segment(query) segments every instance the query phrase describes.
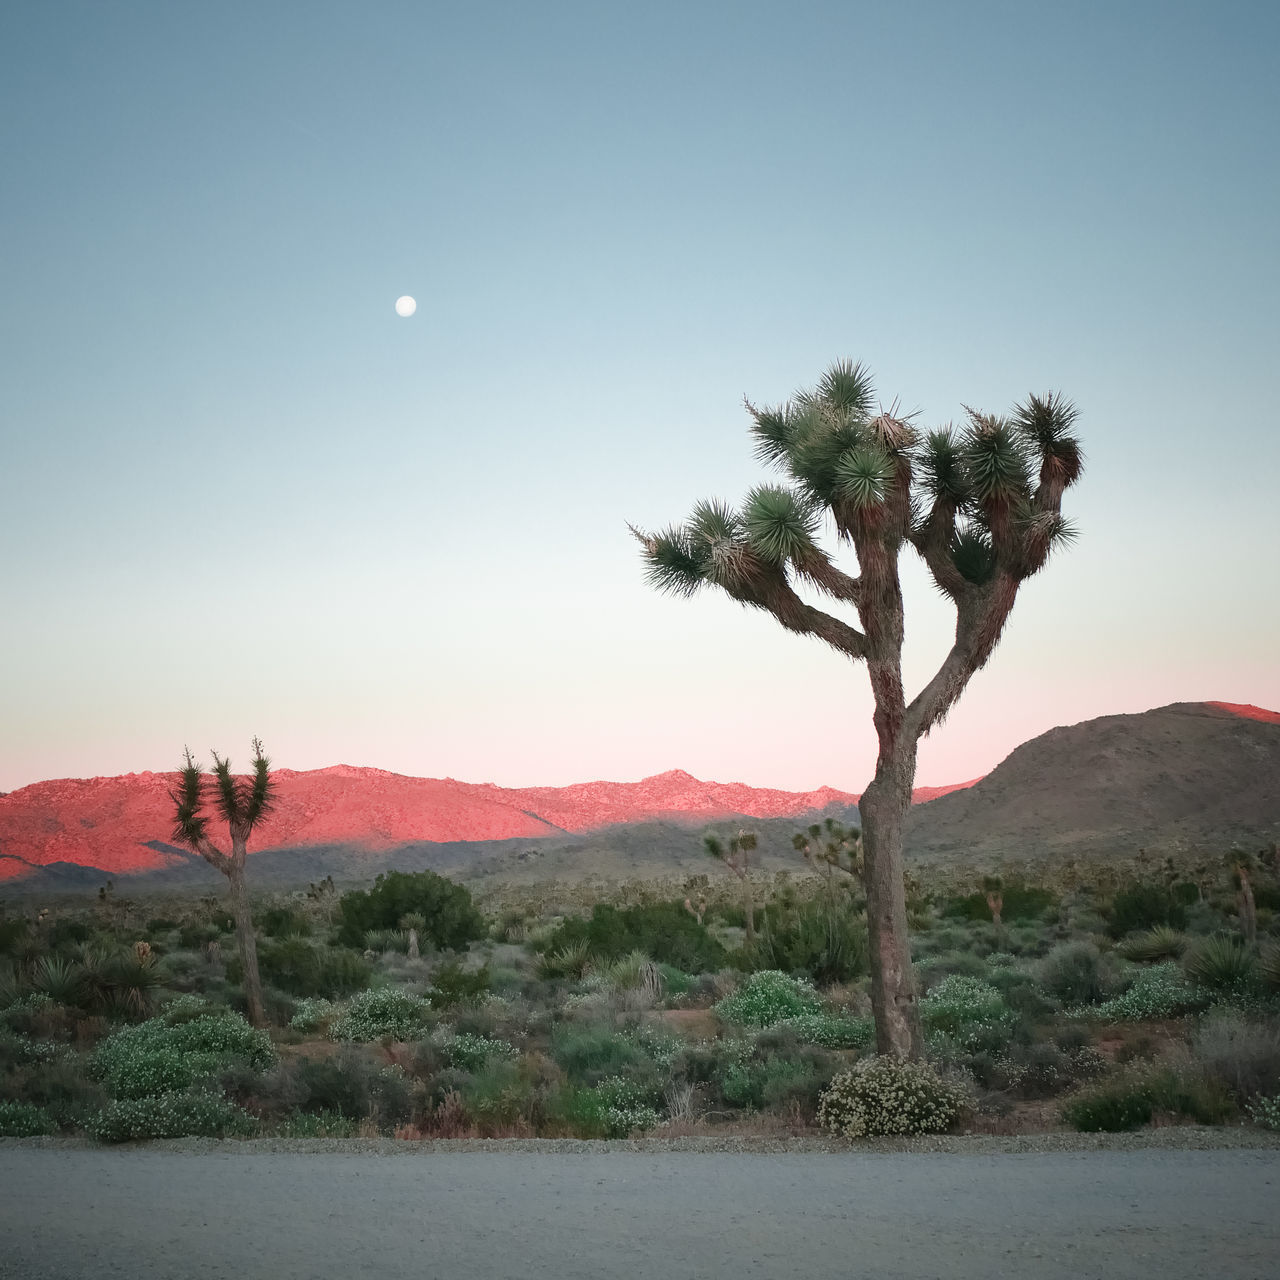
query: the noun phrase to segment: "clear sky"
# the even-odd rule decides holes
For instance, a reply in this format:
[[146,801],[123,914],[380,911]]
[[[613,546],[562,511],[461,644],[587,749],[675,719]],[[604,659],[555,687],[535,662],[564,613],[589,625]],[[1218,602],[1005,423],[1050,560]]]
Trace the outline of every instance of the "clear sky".
[[[1280,6],[1273,3],[378,3],[25,3],[0,9],[0,791],[43,778],[176,768],[184,742],[245,757],[256,732],[281,766],[350,763],[509,785],[634,778],[667,769],[784,788],[864,787],[875,761],[864,672],[711,593],[687,603],[652,594],[625,524],[666,525],[705,495],[737,499],[758,479],[740,399],[779,401],[838,357],[860,358],[926,427],[1056,387],[1078,402],[1090,469],[1067,503],[1082,540],[1025,589],[1000,650],[921,753],[920,782],[943,783],[984,773],[1020,742],[1057,724],[1195,698],[1280,705],[1280,384]],[[909,680],[922,683],[949,643],[949,611],[908,567]],[[419,299],[411,320],[392,310],[401,293]]]

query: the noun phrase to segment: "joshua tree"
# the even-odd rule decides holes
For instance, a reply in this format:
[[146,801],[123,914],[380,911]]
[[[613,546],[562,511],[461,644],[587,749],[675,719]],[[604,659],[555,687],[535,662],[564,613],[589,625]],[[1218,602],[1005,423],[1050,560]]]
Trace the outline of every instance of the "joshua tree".
[[1004,885],[1002,877],[997,875],[983,877],[982,886],[988,907],[991,913],[993,923],[997,931],[1002,930],[1003,892]]
[[848,828],[829,816],[824,822],[812,824],[792,837],[793,848],[816,870],[820,869],[825,878],[829,902],[834,902],[833,872],[838,870],[849,876],[851,881],[861,885],[864,871],[861,832],[856,828]]
[[736,875],[742,884],[747,945],[754,943],[755,931],[753,892],[749,872],[749,854],[757,848],[757,837],[755,833],[741,831],[726,843],[712,833],[704,834],[704,845],[708,853],[720,860]]
[[1242,931],[1247,942],[1252,946],[1257,940],[1257,913],[1252,884],[1252,874],[1256,868],[1256,860],[1252,855],[1234,848],[1228,856],[1228,862],[1232,872],[1232,877],[1237,890],[1237,905]]
[[213,799],[216,812],[229,823],[230,853],[217,848],[208,835],[209,818],[204,812],[207,776],[187,748],[178,788],[170,795],[175,807],[174,839],[192,849],[227,877],[243,973],[243,984],[249,1021],[258,1028],[266,1024],[253,925],[245,880],[247,842],[253,830],[273,806],[274,784],[269,774],[269,762],[257,737],[253,739],[253,775],[247,779],[232,777],[229,759],[213,754]]
[[[1043,567],[1053,549],[1074,535],[1061,513],[1062,494],[1082,473],[1082,453],[1072,428],[1076,410],[1059,395],[1032,396],[1005,418],[967,409],[966,426],[922,433],[894,411],[873,411],[872,379],[860,365],[844,362],[831,366],[816,387],[775,408],[746,405],[759,458],[784,470],[790,483],[756,487],[739,511],[717,500],[700,502],[687,522],[654,534],[633,529],[644,550],[651,582],[660,589],[686,596],[711,583],[744,605],[771,613],[787,630],[819,638],[853,661],[866,662],[875,702],[874,721],[879,750],[875,776],[860,798],[877,1046],[879,1053],[918,1057],[922,1046],[908,947],[902,856],[904,823],[911,800],[919,739],[942,720],[974,674],[991,657],[1023,581]],[[923,558],[937,588],[954,604],[958,616],[954,644],[934,677],[910,701],[904,692],[901,662],[904,622],[898,560],[908,544]],[[825,516],[857,556],[858,574],[845,573],[816,540]],[[811,605],[796,588],[813,589],[856,611],[860,627]]]

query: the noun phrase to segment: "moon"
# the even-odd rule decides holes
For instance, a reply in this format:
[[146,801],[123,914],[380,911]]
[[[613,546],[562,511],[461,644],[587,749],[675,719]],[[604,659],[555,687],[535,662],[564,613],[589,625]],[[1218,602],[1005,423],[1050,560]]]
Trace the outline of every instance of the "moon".
[[398,315],[403,318],[407,318],[413,316],[417,308],[416,300],[411,296],[405,295],[398,298],[395,303],[395,310]]

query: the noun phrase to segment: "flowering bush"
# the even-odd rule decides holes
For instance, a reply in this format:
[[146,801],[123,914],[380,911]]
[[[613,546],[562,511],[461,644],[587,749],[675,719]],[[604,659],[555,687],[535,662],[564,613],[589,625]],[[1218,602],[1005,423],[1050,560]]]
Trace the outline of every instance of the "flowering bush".
[[789,1029],[801,1042],[834,1049],[866,1049],[874,1040],[874,1027],[870,1018],[853,1017],[818,1013],[811,1013],[785,1019],[773,1025],[772,1029]]
[[238,1060],[259,1071],[275,1063],[275,1054],[268,1036],[232,1012],[217,1014],[205,1014],[172,1026],[165,1016],[119,1030],[104,1040],[93,1055],[92,1068],[117,1097],[138,1099],[187,1089],[197,1078]]
[[160,1096],[117,1100],[95,1115],[86,1126],[91,1135],[101,1142],[112,1143],[140,1139],[197,1136],[214,1137],[252,1132],[253,1120],[244,1111],[216,1095],[204,1093],[188,1094],[169,1093]]
[[48,1135],[54,1133],[57,1127],[52,1117],[43,1108],[26,1102],[7,1101],[0,1103],[0,1137],[24,1137]]
[[301,1031],[315,1031],[332,1015],[335,1006],[331,1001],[322,997],[307,997],[296,1002],[294,1012],[289,1023],[290,1028]]
[[519,1056],[519,1051],[507,1041],[469,1033],[460,1033],[446,1040],[442,1046],[452,1066],[466,1071],[479,1071],[489,1062],[496,1059],[512,1060]]
[[889,1135],[913,1135],[945,1132],[954,1126],[966,1111],[970,1101],[965,1088],[940,1076],[931,1065],[889,1057],[870,1057],[857,1062],[851,1071],[836,1076],[819,1100],[818,1117],[820,1125],[836,1135],[849,1138]]
[[588,1110],[594,1110],[603,1128],[605,1137],[625,1137],[634,1131],[652,1129],[658,1125],[660,1118],[656,1109],[650,1105],[642,1088],[633,1082],[619,1077],[610,1077],[586,1092],[589,1096]]
[[1280,1096],[1256,1099],[1248,1108],[1249,1114],[1255,1123],[1265,1128],[1280,1131]]
[[1176,963],[1168,962],[1149,967],[1139,972],[1128,991],[1099,1005],[1076,1010],[1071,1016],[1104,1018],[1114,1020],[1137,1020],[1172,1017],[1204,1007],[1207,1002],[1205,994],[1187,981]]
[[332,1023],[330,1033],[331,1039],[364,1042],[388,1038],[401,1041],[414,1039],[425,1030],[430,1016],[430,1002],[405,990],[396,988],[381,988],[358,993],[352,998],[345,1009]]
[[999,1049],[1009,1042],[1017,1016],[1009,1009],[1001,992],[990,984],[975,977],[952,975],[939,982],[920,1002],[921,1017],[936,1050],[945,1057],[953,1057],[956,1053]]
[[821,1002],[812,984],[806,980],[793,978],[778,970],[765,970],[751,974],[737,991],[721,1000],[714,1007],[716,1014],[726,1021],[749,1026],[770,1027],[786,1019],[821,1013]]

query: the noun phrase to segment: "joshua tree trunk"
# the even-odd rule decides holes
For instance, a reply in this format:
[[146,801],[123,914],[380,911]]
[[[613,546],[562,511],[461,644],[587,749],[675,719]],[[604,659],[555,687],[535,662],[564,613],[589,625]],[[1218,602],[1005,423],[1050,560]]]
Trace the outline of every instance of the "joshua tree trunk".
[[1243,933],[1248,944],[1255,944],[1257,935],[1257,916],[1255,900],[1248,870],[1243,867],[1237,867],[1240,887],[1239,902],[1239,911]]
[[754,943],[755,937],[754,906],[753,888],[749,876],[749,871],[744,868],[742,875],[744,906],[746,942],[749,946]]
[[909,945],[903,870],[903,840],[905,820],[910,807],[916,760],[915,736],[882,732],[876,776],[860,798],[871,973],[871,996],[878,1053],[913,1059],[922,1055],[923,1045]]
[[249,1023],[257,1028],[267,1026],[256,947],[256,939],[244,872],[245,851],[241,842],[240,847],[234,850],[230,865],[226,870],[243,976],[243,986]]

